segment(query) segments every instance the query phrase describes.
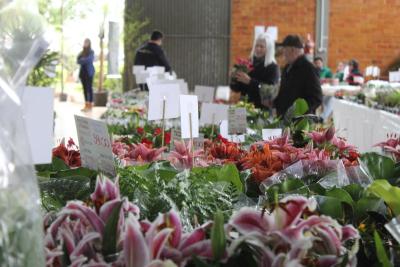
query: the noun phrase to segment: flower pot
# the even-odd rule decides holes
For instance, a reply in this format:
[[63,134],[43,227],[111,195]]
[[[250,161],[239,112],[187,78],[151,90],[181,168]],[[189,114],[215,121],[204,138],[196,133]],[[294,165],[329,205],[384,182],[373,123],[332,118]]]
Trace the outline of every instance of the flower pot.
[[98,91],[94,92],[94,106],[106,106],[108,98],[108,91]]

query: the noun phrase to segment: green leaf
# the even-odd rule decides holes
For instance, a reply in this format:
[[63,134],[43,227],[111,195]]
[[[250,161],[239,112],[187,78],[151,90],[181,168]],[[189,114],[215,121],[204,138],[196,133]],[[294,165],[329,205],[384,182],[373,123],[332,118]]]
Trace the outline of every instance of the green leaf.
[[57,157],[53,157],[52,162],[52,170],[54,171],[58,171],[65,170],[69,169],[68,165],[66,165],[64,161]]
[[384,179],[387,180],[394,177],[395,171],[395,163],[391,158],[384,156],[378,154],[374,152],[370,153],[366,153],[362,155],[360,159],[362,167],[365,168],[374,180],[380,179]]
[[324,196],[316,196],[316,199],[318,204],[319,210],[322,214],[330,216],[336,219],[340,219],[344,217],[344,212],[342,204],[338,199],[334,197]]
[[214,216],[214,220],[213,225],[211,231],[211,239],[213,255],[215,260],[218,260],[222,258],[225,252],[226,240],[224,228],[224,217],[222,212],[221,211],[217,211]]
[[365,197],[360,199],[360,200],[356,202],[354,210],[355,210],[355,216],[357,221],[361,221],[366,219],[368,216],[370,212],[375,212],[385,216],[387,212],[386,209],[386,205],[385,205],[383,200],[381,199],[374,198],[370,197]]
[[353,201],[357,201],[362,198],[364,192],[364,188],[361,185],[357,184],[351,184],[341,188],[344,190],[348,193],[349,193]]
[[307,118],[304,118],[302,119],[298,122],[296,123],[295,127],[295,131],[307,131],[305,132],[309,131],[310,126],[309,122]]
[[61,177],[79,176],[83,176],[92,179],[96,178],[98,173],[96,171],[88,169],[89,168],[80,167],[79,168],[64,170],[62,170],[52,175],[52,177],[63,178]]
[[118,235],[117,234],[118,224],[120,216],[120,212],[122,207],[122,200],[113,210],[111,214],[106,223],[103,237],[102,252],[105,257],[108,256],[115,254],[117,251],[117,239]]
[[218,176],[218,181],[222,181],[231,182],[236,187],[239,192],[243,192],[243,186],[242,182],[240,178],[239,172],[237,168],[234,164],[226,164],[217,172]]
[[382,265],[382,267],[391,267],[393,266],[389,260],[389,259],[385,251],[385,249],[382,243],[382,241],[379,235],[375,229],[374,233],[374,237],[376,252],[379,261]]
[[367,190],[371,193],[375,195],[379,198],[382,198],[385,202],[392,210],[396,216],[400,215],[400,188],[395,186],[390,185],[388,181],[386,180],[376,180],[369,186]]
[[334,188],[326,192],[326,196],[331,197],[337,198],[337,199],[350,205],[351,206],[353,206],[354,202],[352,198],[349,193],[342,189],[338,188]]
[[307,103],[304,99],[300,98],[296,100],[293,105],[294,105],[294,117],[303,115],[308,111],[309,107]]
[[239,192],[243,192],[244,188],[242,181],[240,177],[239,172],[235,165],[233,164],[226,164],[221,167],[219,166],[213,166],[205,168],[201,167],[202,168],[193,168],[192,171],[194,174],[201,175],[205,177],[207,181],[216,182],[229,182],[233,184]]

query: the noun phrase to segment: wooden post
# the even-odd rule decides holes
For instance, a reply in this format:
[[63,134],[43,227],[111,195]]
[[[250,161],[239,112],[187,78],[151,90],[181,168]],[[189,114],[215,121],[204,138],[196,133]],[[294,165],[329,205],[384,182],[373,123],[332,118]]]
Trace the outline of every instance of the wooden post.
[[215,113],[213,113],[212,116],[212,126],[210,139],[213,140],[214,131],[215,125]]
[[165,137],[164,139],[165,133],[165,116],[166,102],[166,98],[164,95],[163,100],[162,117],[162,148],[164,145],[164,141]]

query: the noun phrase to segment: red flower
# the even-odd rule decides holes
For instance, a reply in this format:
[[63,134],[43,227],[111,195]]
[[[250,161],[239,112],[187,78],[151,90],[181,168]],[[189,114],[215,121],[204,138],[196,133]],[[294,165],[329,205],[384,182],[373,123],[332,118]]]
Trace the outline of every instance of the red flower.
[[70,138],[66,147],[64,141],[61,142],[60,145],[52,150],[52,158],[56,157],[64,161],[64,163],[70,167],[80,167],[81,165],[81,160],[80,153],[73,140]]
[[160,128],[156,128],[154,131],[154,135],[156,136],[161,134],[162,133],[162,129]]
[[169,145],[171,141],[171,132],[165,132],[164,139],[164,145]]
[[153,146],[153,142],[146,138],[142,138],[141,143],[146,145],[147,147],[151,148]]
[[136,129],[138,134],[141,135],[145,134],[144,133],[144,128],[140,127],[136,127],[138,128]]

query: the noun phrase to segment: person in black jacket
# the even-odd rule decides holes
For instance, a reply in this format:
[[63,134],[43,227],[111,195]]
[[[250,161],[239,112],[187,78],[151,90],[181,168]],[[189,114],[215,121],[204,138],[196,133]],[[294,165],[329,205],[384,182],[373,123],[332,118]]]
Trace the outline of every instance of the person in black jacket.
[[262,84],[274,85],[279,82],[279,69],[275,59],[275,42],[266,34],[262,34],[255,40],[251,54],[251,59],[254,69],[247,74],[243,72],[238,72],[235,77],[237,82],[231,84],[230,86],[233,92],[241,93],[243,95],[248,95],[248,101],[254,103],[256,108],[265,108],[261,101],[260,90]]
[[280,89],[278,95],[274,101],[274,105],[279,116],[283,116],[292,105],[296,99],[301,98],[305,99],[309,107],[308,113],[315,113],[316,109],[321,105],[323,96],[317,69],[314,66],[304,55],[303,43],[298,35],[288,35],[280,45],[283,46],[283,54],[287,63],[287,64],[284,68],[281,79]]
[[134,65],[142,65],[146,67],[161,66],[165,67],[165,71],[169,73],[172,69],[166,57],[162,48],[161,47],[163,39],[163,34],[159,31],[153,31],[150,40],[148,41],[136,51],[135,62],[134,60]]

